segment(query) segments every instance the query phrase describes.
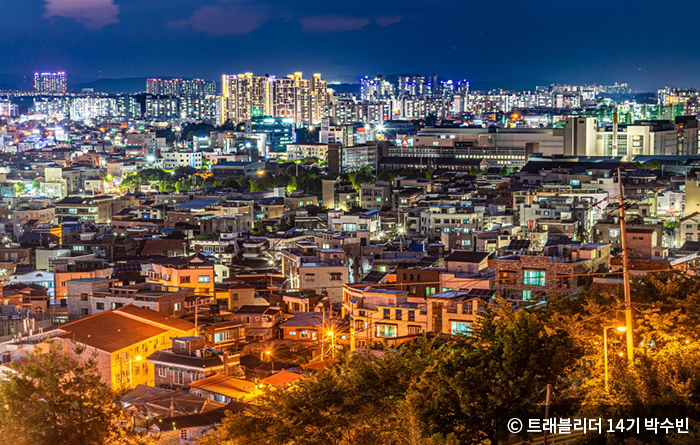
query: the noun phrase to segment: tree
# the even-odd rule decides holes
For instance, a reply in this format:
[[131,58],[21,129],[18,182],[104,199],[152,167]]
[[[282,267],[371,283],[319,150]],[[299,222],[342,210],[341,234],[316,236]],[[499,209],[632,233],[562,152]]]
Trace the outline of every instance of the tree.
[[121,179],[120,186],[119,185],[120,190],[128,192],[133,192],[137,190],[141,186],[142,180],[139,174],[131,174]]
[[289,184],[287,184],[286,189],[286,191],[287,195],[291,195],[292,193],[298,189],[297,181],[297,177],[291,177]]
[[217,443],[376,444],[421,444],[450,445],[458,443],[480,443],[489,439],[494,443],[504,435],[505,419],[525,412],[531,405],[541,404],[542,397],[539,391],[548,383],[557,384],[575,362],[578,352],[568,334],[561,329],[547,330],[548,314],[526,310],[515,312],[505,305],[485,317],[473,337],[464,336],[450,340],[424,337],[402,345],[396,350],[386,350],[383,356],[353,355],[336,367],[301,380],[289,390],[272,392],[257,400],[258,404],[249,411],[228,417],[219,431],[205,441],[206,445]]
[[373,173],[374,169],[370,166],[366,166],[366,167],[348,174],[348,179],[359,194],[361,183],[374,182],[375,178]]
[[575,365],[580,353],[565,330],[548,328],[548,315],[524,309],[515,312],[502,301],[495,309],[484,316],[472,336],[454,342],[444,351],[445,357],[428,368],[417,385],[412,388],[408,400],[415,406],[419,416],[424,421],[427,435],[440,434],[444,436],[454,433],[461,443],[482,443],[487,440],[493,444],[508,437],[506,421],[513,417],[525,418],[531,406],[541,405],[543,398],[540,392],[548,384],[563,384],[568,371]]
[[412,382],[441,352],[437,346],[442,340],[422,340],[403,346],[399,352],[389,351],[381,358],[370,355],[354,355],[346,358],[344,362],[335,367],[300,380],[288,390],[270,392],[256,399],[256,405],[246,412],[230,415],[225,419],[221,428],[200,443],[206,445],[244,443],[273,444],[293,443],[302,445],[313,444],[403,444],[406,431],[400,425],[407,416],[402,406],[405,395]]
[[394,178],[394,174],[386,170],[382,170],[381,173],[380,171],[376,177],[377,182],[378,181],[385,181],[391,183],[393,183]]
[[268,227],[261,221],[256,221],[254,225],[253,231],[253,235],[264,235],[270,233]]
[[15,191],[17,196],[20,196],[25,194],[27,190],[26,186],[25,184],[21,182],[17,182],[16,184],[15,182]]
[[34,179],[31,184],[32,188],[32,190],[36,193],[38,193],[40,191],[41,187],[41,181],[38,179]]
[[[0,382],[0,432],[5,443],[41,445],[98,444],[107,443],[125,433],[119,429],[120,411],[115,402],[115,394],[101,382],[96,363],[92,357],[77,363],[71,360],[56,349],[48,352],[34,352],[16,373],[7,373]],[[78,355],[87,354],[82,348],[75,348]]]

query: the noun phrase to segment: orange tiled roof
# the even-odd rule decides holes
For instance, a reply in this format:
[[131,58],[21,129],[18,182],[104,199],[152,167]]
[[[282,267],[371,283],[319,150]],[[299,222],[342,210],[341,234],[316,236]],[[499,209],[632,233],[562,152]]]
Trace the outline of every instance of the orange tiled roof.
[[304,376],[300,374],[295,373],[285,370],[283,370],[263,379],[263,383],[273,386],[278,387],[283,387],[287,386],[296,380],[304,378]]
[[311,362],[301,366],[303,368],[312,371],[321,371],[326,369],[337,363],[337,360],[328,359],[330,360],[316,361],[318,362]]
[[190,387],[195,388],[214,393],[219,394],[235,399],[249,398],[253,396],[257,386],[251,382],[233,377],[224,375],[215,375],[217,374],[190,383]]
[[195,328],[194,323],[175,317],[167,316],[155,311],[149,309],[136,306],[130,304],[115,310],[118,312],[136,317],[152,324],[160,325],[169,329],[175,329],[183,332],[187,332]]
[[65,338],[111,353],[160,335],[166,333],[166,329],[132,318],[123,315],[116,311],[107,311],[61,326],[61,329],[67,331],[57,337]]

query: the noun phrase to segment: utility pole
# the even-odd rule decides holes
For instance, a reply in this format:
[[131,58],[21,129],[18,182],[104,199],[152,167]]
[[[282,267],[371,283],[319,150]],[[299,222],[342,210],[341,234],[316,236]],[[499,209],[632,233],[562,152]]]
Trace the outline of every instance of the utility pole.
[[618,154],[618,109],[615,105],[613,112],[613,117],[612,140],[612,156],[617,158]]
[[[549,420],[549,413],[551,400],[552,386],[551,384],[547,384],[546,389],[545,413],[544,419]],[[543,445],[548,445],[548,433],[549,427],[544,430]]]
[[623,284],[625,304],[625,318],[627,351],[628,365],[632,366],[634,355],[632,309],[629,270],[629,266],[626,235],[625,208],[624,207],[624,193],[620,167],[618,167],[619,203],[619,218],[620,224],[623,270]]

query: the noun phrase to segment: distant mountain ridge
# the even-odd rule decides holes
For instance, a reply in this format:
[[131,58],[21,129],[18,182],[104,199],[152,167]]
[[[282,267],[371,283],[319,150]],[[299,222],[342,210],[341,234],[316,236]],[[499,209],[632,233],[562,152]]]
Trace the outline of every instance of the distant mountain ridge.
[[[124,93],[136,93],[145,92],[146,88],[146,80],[153,77],[135,77],[133,78],[125,78],[115,79],[105,78],[92,81],[73,84],[69,83],[69,91],[74,92],[79,92],[86,88],[94,89],[95,92],[99,92],[111,94]],[[163,77],[166,78],[173,78],[171,77]]]

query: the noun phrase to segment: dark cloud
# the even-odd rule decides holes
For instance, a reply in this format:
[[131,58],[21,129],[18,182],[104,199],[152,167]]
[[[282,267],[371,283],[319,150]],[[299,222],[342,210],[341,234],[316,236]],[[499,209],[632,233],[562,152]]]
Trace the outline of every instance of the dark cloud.
[[265,22],[271,18],[271,14],[263,7],[250,4],[232,3],[223,3],[203,6],[192,13],[188,18],[169,22],[169,26],[173,28],[187,28],[197,32],[202,32],[212,35],[243,35],[248,34],[259,27]]
[[362,17],[350,17],[334,15],[326,15],[322,16],[301,17],[300,21],[302,28],[305,32],[339,32],[359,30],[371,23],[371,19]]
[[111,0],[45,0],[45,9],[44,18],[59,17],[63,17],[71,19],[83,25],[90,30],[96,30],[104,27],[108,25],[118,23],[118,19],[119,7]]
[[302,28],[305,32],[341,32],[361,30],[371,23],[374,22],[383,27],[398,23],[403,19],[399,16],[391,16],[371,18],[372,17],[359,17],[335,15],[320,15],[316,16],[300,17],[300,21]]

